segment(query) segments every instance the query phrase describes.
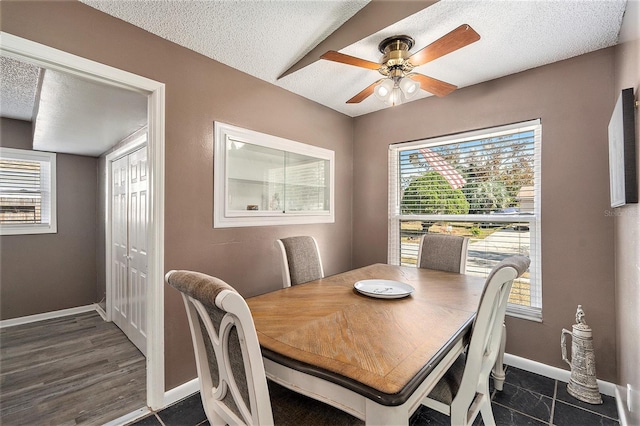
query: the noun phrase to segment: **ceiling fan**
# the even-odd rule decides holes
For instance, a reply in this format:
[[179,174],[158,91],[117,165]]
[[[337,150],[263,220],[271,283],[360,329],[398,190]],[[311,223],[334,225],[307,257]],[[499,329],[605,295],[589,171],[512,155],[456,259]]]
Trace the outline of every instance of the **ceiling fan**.
[[393,36],[383,40],[378,47],[383,56],[380,63],[370,61],[333,51],[329,51],[322,55],[323,59],[377,71],[385,77],[373,83],[351,98],[345,103],[359,103],[372,94],[389,104],[394,105],[417,94],[419,88],[440,97],[446,96],[458,87],[456,86],[419,73],[411,72],[414,68],[425,64],[468,45],[480,39],[480,35],[467,24],[464,24],[420,50],[412,54],[408,51],[414,46],[414,39],[406,35]]

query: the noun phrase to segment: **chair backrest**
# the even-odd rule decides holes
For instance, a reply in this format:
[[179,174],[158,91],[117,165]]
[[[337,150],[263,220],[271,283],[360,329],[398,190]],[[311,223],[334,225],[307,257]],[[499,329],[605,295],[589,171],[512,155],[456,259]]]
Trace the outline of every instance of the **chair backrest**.
[[273,417],[263,362],[254,323],[249,309],[243,297],[234,289],[223,281],[205,274],[189,271],[170,271],[166,276],[166,282],[181,292],[185,305],[192,337],[203,405],[210,424],[232,424],[273,425]]
[[514,280],[522,275],[529,267],[530,259],[524,256],[513,256],[503,260],[493,268],[486,280],[476,316],[473,325],[463,374],[458,393],[452,405],[458,404],[466,410],[474,399],[476,392],[485,392],[489,389],[478,389],[486,384],[499,352],[504,320],[510,291]]
[[418,268],[425,268],[465,274],[466,270],[467,250],[470,238],[458,236],[432,233],[427,233],[422,236],[420,241],[417,264]]
[[276,240],[276,246],[280,248],[283,283],[283,288],[319,279],[324,277],[323,267],[317,242],[313,236],[295,236]]

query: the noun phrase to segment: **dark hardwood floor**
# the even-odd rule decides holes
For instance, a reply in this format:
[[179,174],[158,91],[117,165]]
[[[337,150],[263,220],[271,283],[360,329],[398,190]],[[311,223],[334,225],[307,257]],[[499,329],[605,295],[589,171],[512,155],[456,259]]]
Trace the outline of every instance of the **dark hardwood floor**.
[[102,424],[146,406],[146,360],[139,351],[113,323],[105,322],[95,311],[81,314],[0,329],[0,425],[53,425]]

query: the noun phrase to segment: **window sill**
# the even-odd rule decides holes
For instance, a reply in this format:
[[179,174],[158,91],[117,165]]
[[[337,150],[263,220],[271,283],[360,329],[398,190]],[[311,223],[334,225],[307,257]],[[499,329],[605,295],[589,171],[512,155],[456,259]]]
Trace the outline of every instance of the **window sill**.
[[520,307],[521,306],[515,307],[515,305],[508,305],[506,315],[517,318],[536,322],[541,323],[543,322],[542,318],[542,314],[540,309]]
[[44,234],[57,233],[57,226],[53,225],[45,224],[39,225],[0,225],[0,235],[4,236],[11,235],[27,235]]
[[330,213],[315,215],[302,214],[298,215],[291,213],[290,214],[272,215],[252,215],[253,217],[246,215],[235,217],[230,216],[222,217],[214,214],[214,228],[244,227],[261,226],[292,225],[326,223],[335,223],[334,215]]

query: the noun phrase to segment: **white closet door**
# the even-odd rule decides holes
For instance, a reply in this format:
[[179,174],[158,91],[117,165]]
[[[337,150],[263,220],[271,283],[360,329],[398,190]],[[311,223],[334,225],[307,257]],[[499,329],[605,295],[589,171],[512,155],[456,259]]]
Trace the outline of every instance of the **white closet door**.
[[113,188],[112,212],[113,278],[113,319],[116,324],[138,348],[146,356],[146,307],[148,264],[147,232],[148,218],[148,180],[147,149],[144,147],[112,163]]
[[128,218],[127,195],[128,179],[127,175],[128,167],[128,158],[124,157],[112,162],[112,243],[113,247],[112,260],[112,275],[113,307],[112,318],[116,325],[126,333],[129,314],[127,298],[128,290],[128,233]]

